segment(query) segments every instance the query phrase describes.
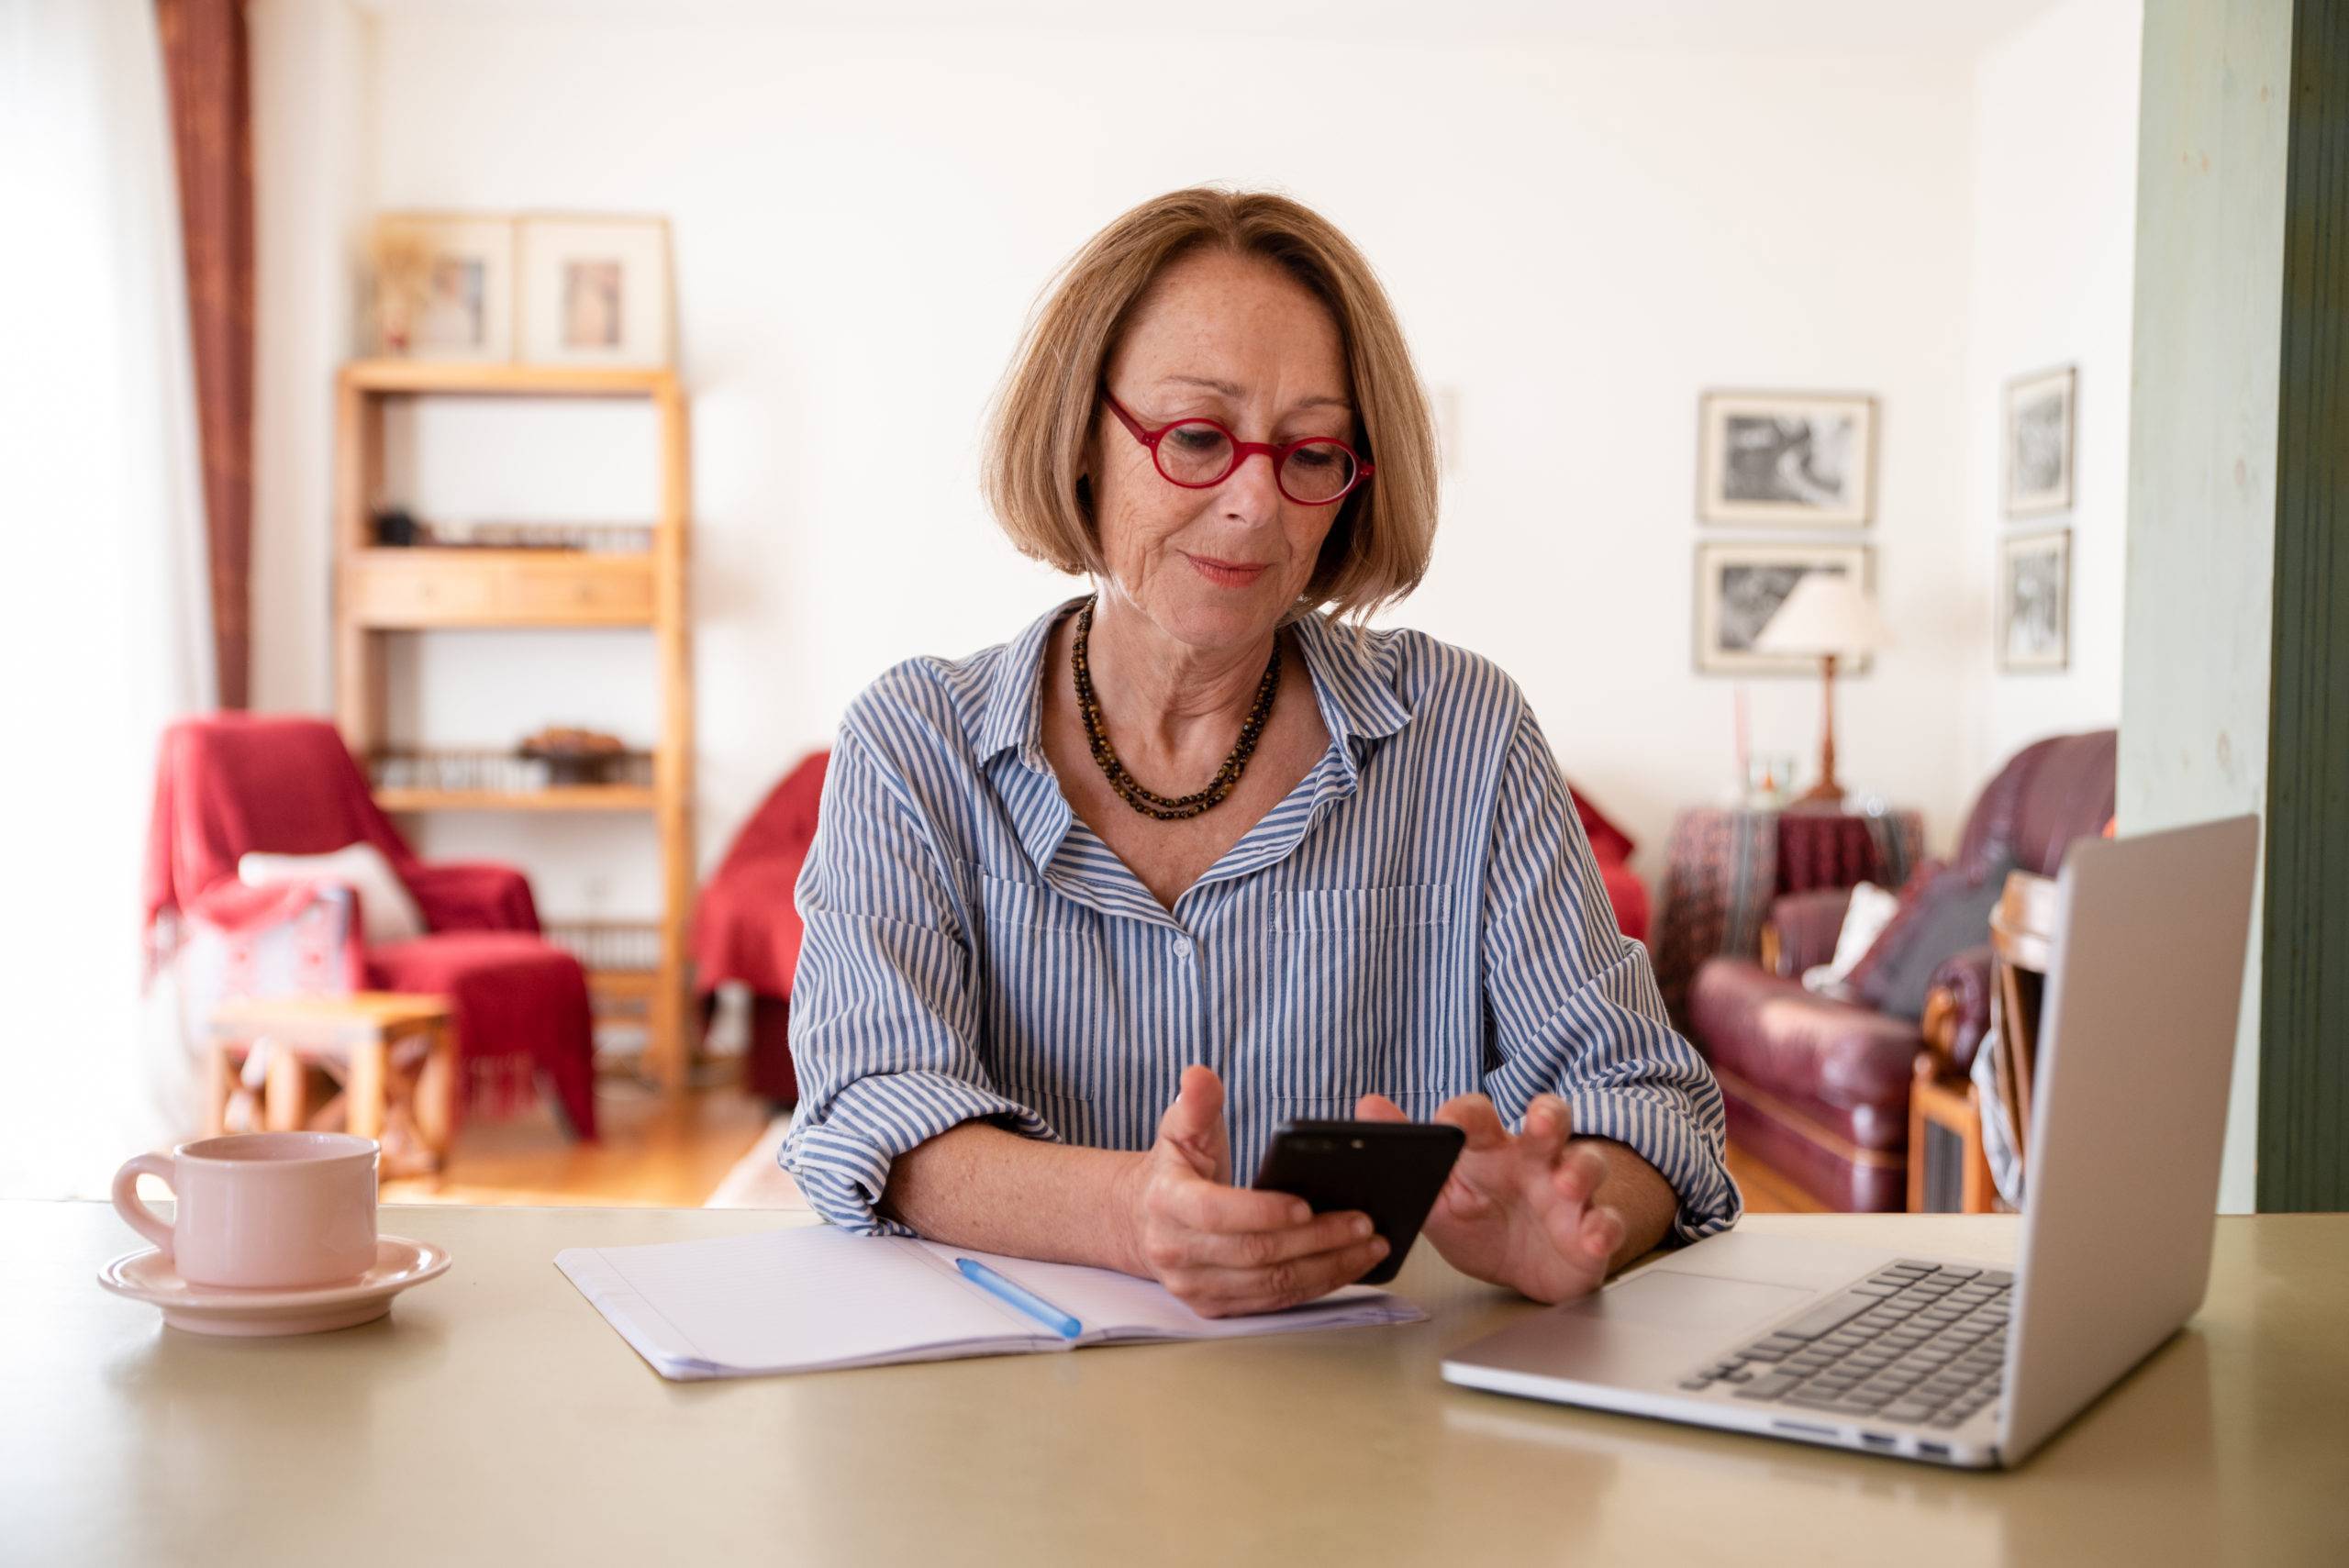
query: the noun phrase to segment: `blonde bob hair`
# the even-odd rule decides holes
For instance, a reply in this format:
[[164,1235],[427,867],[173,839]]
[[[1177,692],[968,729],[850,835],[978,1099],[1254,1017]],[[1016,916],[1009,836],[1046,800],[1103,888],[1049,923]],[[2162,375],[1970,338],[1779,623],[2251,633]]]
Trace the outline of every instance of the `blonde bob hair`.
[[1335,616],[1364,618],[1410,593],[1427,571],[1437,517],[1437,448],[1428,403],[1392,306],[1367,261],[1343,233],[1311,209],[1278,195],[1195,186],[1157,197],[1128,211],[1094,237],[1050,281],[996,398],[983,454],[984,493],[1002,527],[1021,551],[1073,574],[1107,575],[1083,466],[1086,441],[1098,417],[1105,373],[1137,303],[1172,261],[1213,246],[1277,263],[1324,303],[1341,334],[1356,420],[1353,442],[1376,470],[1340,507],[1295,616],[1329,606]]

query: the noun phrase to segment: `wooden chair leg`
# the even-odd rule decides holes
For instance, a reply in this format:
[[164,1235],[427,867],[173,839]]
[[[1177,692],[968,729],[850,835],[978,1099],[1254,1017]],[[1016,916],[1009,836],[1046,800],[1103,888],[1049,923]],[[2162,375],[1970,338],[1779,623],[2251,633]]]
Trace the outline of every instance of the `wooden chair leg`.
[[426,1060],[418,1073],[414,1096],[414,1113],[420,1140],[436,1162],[445,1161],[449,1148],[454,1111],[454,1039],[452,1029],[445,1023],[433,1030]]
[[273,1042],[268,1064],[264,1122],[269,1130],[300,1130],[306,1125],[306,1066],[298,1052],[287,1046]]
[[348,1108],[347,1129],[351,1134],[379,1140],[384,1133],[387,1063],[385,1040],[379,1035],[373,1040],[352,1044],[344,1096]]
[[225,1132],[228,1106],[234,1082],[228,1043],[216,1040],[210,1047],[206,1062],[204,1129],[206,1136],[220,1136]]
[[1982,1125],[1979,1089],[1969,1084],[1967,1087],[1967,1102],[1970,1112],[1964,1142],[1962,1187],[1962,1213],[1987,1214],[1997,1211],[1997,1191],[1987,1161]]
[[1927,1154],[1925,1098],[1934,1077],[1934,1061],[1931,1052],[1920,1052],[1913,1065],[1909,1122],[1907,1211],[1913,1214],[1925,1212],[1925,1169]]

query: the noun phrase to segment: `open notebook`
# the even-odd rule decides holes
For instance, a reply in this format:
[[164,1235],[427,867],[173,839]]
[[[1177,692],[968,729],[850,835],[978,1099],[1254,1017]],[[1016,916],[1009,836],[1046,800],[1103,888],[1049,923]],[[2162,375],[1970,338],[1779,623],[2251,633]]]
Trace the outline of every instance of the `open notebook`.
[[[665,1378],[696,1380],[1058,1350],[1082,1345],[1225,1338],[1303,1329],[1419,1321],[1426,1316],[1408,1303],[1375,1287],[1353,1286],[1280,1313],[1217,1319],[1201,1318],[1158,1284],[1103,1269],[1021,1260],[903,1238],[870,1238],[817,1226],[678,1243],[562,1251],[554,1262],[617,1330]],[[1080,1321],[1081,1333],[1067,1339],[964,1277],[955,1267],[957,1258],[972,1259]]]

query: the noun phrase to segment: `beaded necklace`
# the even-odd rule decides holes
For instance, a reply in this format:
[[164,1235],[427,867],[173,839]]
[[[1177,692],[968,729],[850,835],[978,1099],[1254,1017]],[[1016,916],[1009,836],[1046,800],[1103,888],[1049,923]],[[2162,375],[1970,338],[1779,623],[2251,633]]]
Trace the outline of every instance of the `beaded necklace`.
[[1073,656],[1075,692],[1092,754],[1120,797],[1136,812],[1163,821],[1182,820],[1198,816],[1229,797],[1238,784],[1269,717],[1278,681],[1281,657],[1277,636],[1250,713],[1243,722],[1239,739],[1206,788],[1178,798],[1163,797],[1134,781],[1116,754],[1103,727],[1098,701],[1090,679],[1087,650],[1096,600],[1088,600],[1079,614]]

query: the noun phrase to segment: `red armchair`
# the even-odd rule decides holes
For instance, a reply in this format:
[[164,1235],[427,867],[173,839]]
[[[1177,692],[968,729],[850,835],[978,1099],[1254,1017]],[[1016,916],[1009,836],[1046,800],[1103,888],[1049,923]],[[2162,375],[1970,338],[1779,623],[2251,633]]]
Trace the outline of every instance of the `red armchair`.
[[792,1105],[797,1098],[788,1036],[789,995],[803,937],[793,890],[814,835],[829,751],[823,749],[805,758],[774,787],[747,820],[697,898],[691,942],[696,982],[706,1026],[721,983],[742,984],[751,994],[751,1037],[743,1086],[776,1104]]
[[[1831,1209],[1895,1212],[1906,1207],[1909,1100],[1917,1057],[1926,1045],[1920,1022],[1806,990],[1798,978],[1805,968],[1831,960],[1849,892],[1819,890],[1783,896],[1771,910],[1780,954],[1776,973],[1745,959],[1711,958],[1698,969],[1689,996],[1690,1036],[1711,1063],[1723,1093],[1731,1136]],[[2072,840],[2098,833],[2114,812],[2117,735],[2105,730],[2043,740],[2017,753],[1982,791],[1968,819],[1953,866],[1957,876],[1984,884],[2000,864],[2053,876]],[[1987,1019],[1987,947],[1977,945],[1935,955],[1930,987],[1954,1006],[1954,1066],[1964,1072]]]
[[[585,975],[576,958],[543,939],[527,879],[510,866],[486,862],[422,863],[373,800],[362,773],[332,725],[313,718],[228,713],[172,724],[162,736],[147,857],[144,902],[151,962],[176,962],[196,1019],[221,995],[336,993],[367,989],[442,995],[452,1000],[463,1099],[508,1109],[530,1094],[534,1073],[543,1073],[573,1135],[596,1138],[591,1025]],[[347,884],[320,880],[251,888],[238,882],[238,862],[247,851],[325,854],[359,841],[379,850],[419,906],[428,935],[371,947],[362,940],[357,894]]]
[[1629,866],[1635,842],[1569,786],[1569,791],[1597,862],[1621,934],[1631,940],[1645,941],[1652,910],[1647,888]]

